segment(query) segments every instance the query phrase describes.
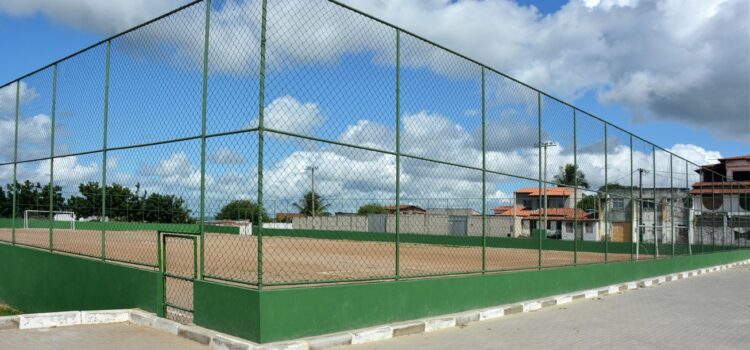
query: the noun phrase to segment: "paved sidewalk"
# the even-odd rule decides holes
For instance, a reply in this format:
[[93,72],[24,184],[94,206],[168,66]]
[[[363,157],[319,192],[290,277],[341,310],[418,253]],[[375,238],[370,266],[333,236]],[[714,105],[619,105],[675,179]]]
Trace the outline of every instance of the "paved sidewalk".
[[63,327],[46,329],[14,330],[0,330],[0,349],[7,350],[24,350],[28,349],[41,350],[73,349],[110,350],[208,350],[209,346],[204,346],[186,339],[149,328],[123,323],[118,324],[96,325]]
[[392,349],[588,349],[596,350],[607,349],[680,349],[750,349],[750,268],[742,266],[736,268],[647,288],[623,292],[622,294],[575,302],[530,313],[511,315],[498,319],[470,324],[462,329],[453,329],[418,335],[400,337],[378,342],[340,348],[341,350]]

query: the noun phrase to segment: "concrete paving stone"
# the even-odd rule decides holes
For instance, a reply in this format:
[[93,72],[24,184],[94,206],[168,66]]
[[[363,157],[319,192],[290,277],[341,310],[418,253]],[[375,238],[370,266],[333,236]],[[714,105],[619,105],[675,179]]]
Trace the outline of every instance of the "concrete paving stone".
[[453,317],[444,317],[442,318],[433,318],[424,320],[425,328],[425,332],[430,332],[443,329],[455,327],[456,325],[456,319]]
[[461,313],[455,315],[456,321],[456,325],[459,326],[464,326],[472,322],[475,322],[480,320],[480,311],[470,311],[468,312]]
[[9,329],[18,329],[19,327],[19,316],[2,316],[4,317],[0,317],[0,330]]
[[534,302],[530,302],[524,303],[522,304],[523,310],[523,312],[531,312],[536,311],[542,308],[542,304],[540,302],[532,301]]
[[250,343],[245,341],[226,336],[220,335],[214,335],[211,340],[210,344],[209,344],[212,349],[223,350],[250,350],[254,348],[255,344]]
[[565,296],[560,296],[556,297],[556,305],[561,305],[569,303],[573,301],[573,297],[569,295],[563,295]]
[[177,335],[179,330],[180,324],[176,322],[162,318],[157,318],[154,322],[152,326],[154,328],[161,331],[175,335]]
[[115,323],[128,322],[130,319],[130,310],[126,309],[122,309],[120,310],[110,310],[88,311],[81,311],[81,324],[96,324]]
[[209,345],[211,339],[215,332],[204,328],[190,325],[180,325],[178,329],[178,336],[191,340],[204,345]]
[[504,315],[510,315],[524,312],[524,308],[523,304],[514,304],[516,305],[511,305],[507,307],[505,307],[504,311]]
[[[305,340],[308,344],[310,350],[319,350],[328,349],[332,347],[346,345],[350,345],[352,340],[352,334],[348,333],[341,333],[339,334],[335,334],[312,338],[307,339]],[[395,334],[395,328],[394,331]]]
[[47,328],[64,326],[81,325],[81,313],[78,311],[70,311],[68,312],[42,313],[19,315],[19,329]]
[[479,313],[479,320],[481,321],[502,317],[506,314],[507,310],[507,308],[503,307],[496,307],[494,308],[490,308],[483,310],[482,309]]
[[309,346],[306,342],[300,341],[292,341],[294,342],[289,342],[273,343],[265,345],[258,345],[253,349],[260,350],[308,350]]
[[425,332],[426,326],[425,322],[421,321],[411,321],[409,322],[405,322],[396,324],[392,326],[393,335],[391,336],[395,337],[414,334],[423,333]]
[[386,339],[393,337],[393,329],[389,326],[384,326],[382,327],[373,328],[351,333],[353,334],[352,340],[352,344],[360,344],[368,342]]

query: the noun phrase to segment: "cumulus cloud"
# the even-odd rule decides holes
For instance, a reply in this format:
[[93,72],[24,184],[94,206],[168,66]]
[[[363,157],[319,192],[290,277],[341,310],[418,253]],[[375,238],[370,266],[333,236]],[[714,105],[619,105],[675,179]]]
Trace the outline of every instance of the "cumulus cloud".
[[140,0],[111,0],[107,1],[91,0],[7,0],[0,3],[0,11],[15,16],[30,16],[41,13],[60,23],[84,30],[91,30],[103,34],[113,34],[141,23],[171,10],[188,2],[187,0],[164,0],[160,1]]
[[750,3],[742,1],[717,0],[688,2],[677,0],[643,1],[633,0],[572,0],[555,13],[546,15],[540,13],[534,7],[522,6],[510,1],[468,1],[450,2],[438,0],[420,1],[368,0],[346,2],[475,58],[531,84],[568,98],[575,98],[590,90],[598,91],[599,102],[624,105],[639,119],[656,119],[681,121],[697,127],[708,128],[717,136],[750,142],[750,98],[750,61],[744,58],[750,50],[750,25],[746,17],[750,10]]
[[227,147],[222,147],[208,155],[208,160],[216,164],[241,164],[247,161],[246,157],[242,154],[232,150]]
[[[488,64],[526,82],[567,98],[577,98],[590,91],[596,91],[600,103],[624,105],[638,121],[655,119],[678,121],[710,130],[714,135],[749,142],[750,126],[750,60],[743,59],[750,50],[750,22],[746,18],[750,5],[747,1],[715,0],[685,2],[680,0],[572,0],[555,13],[542,14],[534,6],[523,6],[508,0],[483,1],[473,0],[452,2],[441,0],[410,1],[392,0],[362,0],[345,2]],[[392,31],[372,21],[322,1],[314,6],[308,2],[275,0],[268,4],[269,17],[267,63],[269,70],[292,69],[300,65],[337,63],[346,54],[370,53],[374,63],[392,65],[395,48]],[[66,2],[43,0],[10,0],[0,5],[1,10],[12,15],[27,15],[40,12],[67,24],[101,32],[111,32],[123,29],[180,5],[186,1],[111,1],[73,0]],[[259,55],[259,9],[257,1],[226,1],[212,10],[210,60],[213,73],[256,74]],[[197,8],[171,19],[170,29],[152,25],[128,36],[134,43],[160,42],[163,50],[148,50],[185,65],[201,66],[203,44],[201,11]],[[404,35],[402,49],[402,64],[406,67],[427,68],[449,76],[477,75],[477,67]]]
[[[321,114],[321,110],[318,104],[310,102],[304,103],[291,96],[285,96],[275,99],[264,108],[264,128],[275,129],[300,134],[308,134],[317,127],[323,124],[325,117]],[[254,128],[258,127],[258,120],[256,117],[247,127]]]

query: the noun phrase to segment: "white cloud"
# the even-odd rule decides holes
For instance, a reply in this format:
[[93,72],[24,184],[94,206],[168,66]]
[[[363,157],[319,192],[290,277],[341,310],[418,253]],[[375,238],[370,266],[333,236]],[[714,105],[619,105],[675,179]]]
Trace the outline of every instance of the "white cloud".
[[[704,128],[709,117],[712,121],[708,127],[715,135],[750,142],[750,98],[750,60],[742,59],[750,49],[749,2],[725,0],[688,1],[674,0],[572,0],[555,13],[542,15],[536,8],[505,0],[485,1],[471,0],[452,2],[441,0],[407,1],[397,0],[346,1],[356,7],[486,63],[526,82],[567,98],[577,98],[590,91],[598,91],[599,102],[624,105],[639,119],[673,120]],[[393,65],[394,31],[324,1],[314,3],[288,0],[272,0],[268,6],[268,40],[267,63],[269,70],[294,69],[300,65],[337,63],[345,54],[371,53],[374,63]],[[10,0],[0,4],[0,9],[12,15],[28,15],[38,11],[67,24],[104,32],[120,30],[175,7],[186,1],[93,1]],[[257,1],[230,1],[212,10],[210,57],[212,73],[257,74],[259,42],[259,9]],[[157,45],[158,59],[172,58],[173,62],[199,67],[203,57],[202,12],[193,8],[189,13],[172,17],[169,29],[147,27],[128,36],[135,42],[171,42],[175,45]],[[476,67],[451,57],[429,45],[421,45],[403,34],[402,61],[403,67],[424,67],[451,76],[477,72]]]
[[208,160],[216,164],[241,164],[246,162],[247,158],[243,154],[236,152],[232,150],[227,147],[223,147],[208,155]]
[[180,188],[196,189],[200,187],[200,182],[201,176],[200,169],[193,165],[193,163],[184,151],[180,151],[171,154],[168,158],[160,160],[156,165],[145,165],[140,169],[139,174],[143,176],[157,178],[151,184],[159,188],[167,188],[170,186],[176,186]]
[[[14,83],[0,89],[0,119],[5,118],[10,118],[15,116],[16,104],[16,84]],[[29,87],[26,82],[22,81],[18,90],[18,95],[20,99],[20,105],[23,105],[29,102],[38,96],[37,92],[33,87]]]
[[384,0],[346,1],[345,2],[488,64],[535,86],[567,98],[575,98],[590,90],[598,91],[600,102],[624,105],[640,119],[659,119],[685,122],[696,127],[707,128],[717,136],[750,142],[750,98],[750,60],[742,59],[750,49],[750,22],[746,19],[750,4],[746,1],[715,0],[705,1],[661,0],[657,1],[617,0],[573,0],[551,15],[540,14],[534,7],[524,7],[510,1],[468,1],[450,2],[439,0],[413,1]]
[[41,13],[56,21],[79,29],[90,30],[103,34],[113,34],[138,24],[169,11],[188,2],[187,0],[163,0],[159,1],[145,0],[110,0],[106,1],[94,0],[5,0],[0,3],[0,11],[15,16],[30,16]]
[[[321,110],[318,104],[309,102],[303,103],[290,96],[285,96],[275,99],[264,108],[264,128],[275,129],[300,134],[308,134],[317,127],[323,124],[325,117],[321,114]],[[258,127],[258,120],[256,117],[248,127],[253,128]]]
[[721,153],[717,151],[707,150],[705,148],[691,144],[675,144],[667,150],[697,165],[702,165],[718,163],[718,159],[722,158]]

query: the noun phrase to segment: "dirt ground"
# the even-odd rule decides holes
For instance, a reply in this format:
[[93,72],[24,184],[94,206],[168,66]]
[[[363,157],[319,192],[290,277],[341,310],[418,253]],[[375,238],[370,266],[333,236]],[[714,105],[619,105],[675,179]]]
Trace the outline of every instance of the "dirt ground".
[[[263,284],[335,281],[339,280],[388,278],[394,276],[396,263],[396,246],[392,243],[285,237],[263,237]],[[251,283],[257,283],[258,245],[257,236],[241,236],[222,234],[205,234],[205,276]],[[482,249],[478,247],[458,247],[401,243],[400,248],[400,271],[402,277],[471,272],[479,272],[482,268]],[[105,252],[107,259],[158,266],[157,235],[155,231],[108,231],[104,233],[105,239]],[[102,231],[68,230],[55,229],[52,240],[54,250],[100,258],[102,249]],[[486,270],[536,269],[538,262],[538,250],[503,248],[486,248]],[[199,239],[195,248],[191,239],[167,238],[166,243],[166,270],[176,275],[192,276],[195,269],[193,254],[194,248],[200,256]],[[17,229],[16,241],[21,244],[45,248],[49,248],[49,229]],[[542,251],[542,267],[549,267],[570,265],[574,264],[574,253],[562,251]],[[604,262],[604,253],[577,252],[577,264]],[[607,258],[611,261],[630,260],[630,254],[609,254]],[[11,237],[9,229],[0,229],[0,240],[9,241]]]

